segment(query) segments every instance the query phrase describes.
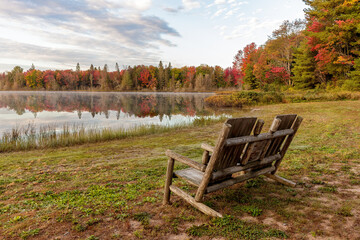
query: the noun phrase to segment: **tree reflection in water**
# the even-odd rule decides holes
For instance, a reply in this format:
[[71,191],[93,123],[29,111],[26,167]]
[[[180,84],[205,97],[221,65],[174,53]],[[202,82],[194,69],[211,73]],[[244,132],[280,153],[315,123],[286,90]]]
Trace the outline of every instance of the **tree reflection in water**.
[[[106,120],[110,118],[113,120],[123,121],[130,118],[132,122],[140,123],[143,121],[157,117],[157,121],[161,123],[166,119],[167,125],[175,116],[180,122],[179,118],[193,118],[197,116],[214,116],[214,111],[204,106],[204,98],[213,94],[209,93],[109,93],[69,92],[0,92],[0,123],[5,114],[13,114],[13,120],[17,120],[17,124],[28,124],[20,121],[25,115],[33,114],[32,119],[41,118],[45,119],[40,123],[50,123],[62,121],[71,114],[70,122],[76,118],[84,121],[94,119],[99,120],[106,126]],[[66,117],[63,113],[69,113]],[[61,117],[58,113],[62,113]],[[153,120],[150,124],[154,124]],[[95,123],[99,124],[99,121]]]

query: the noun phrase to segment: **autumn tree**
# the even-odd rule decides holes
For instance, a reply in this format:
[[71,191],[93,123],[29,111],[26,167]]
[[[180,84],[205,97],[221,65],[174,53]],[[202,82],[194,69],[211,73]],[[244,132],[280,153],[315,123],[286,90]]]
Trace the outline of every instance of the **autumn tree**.
[[320,73],[319,77],[325,82],[334,86],[342,84],[346,80],[351,80],[351,73],[355,68],[355,60],[359,58],[360,52],[360,42],[358,28],[360,21],[360,5],[358,0],[330,0],[326,1],[318,0],[305,0],[305,3],[310,7],[305,10],[307,22],[307,26],[305,32],[310,50],[314,54],[315,64],[315,70]]
[[[277,72],[279,67],[285,69],[286,73],[281,75],[286,76],[291,76],[291,71],[293,60],[293,55],[294,51],[298,48],[304,36],[302,32],[305,26],[305,22],[299,19],[292,22],[287,20],[282,23],[279,28],[274,31],[271,36],[268,40],[265,45],[265,50],[267,57],[269,61],[268,65],[272,65],[269,68],[268,75],[272,73]],[[285,77],[287,78],[280,81],[286,80],[288,82],[284,82],[291,87],[293,84],[290,77]]]
[[239,77],[243,79],[244,83],[249,84],[250,88],[254,89],[258,87],[258,83],[256,78],[254,74],[254,66],[257,56],[258,56],[257,51],[258,50],[256,45],[254,42],[245,46],[243,50],[239,50],[237,54],[235,55],[232,69],[227,72],[229,72],[233,73],[233,71],[238,71],[239,73]]

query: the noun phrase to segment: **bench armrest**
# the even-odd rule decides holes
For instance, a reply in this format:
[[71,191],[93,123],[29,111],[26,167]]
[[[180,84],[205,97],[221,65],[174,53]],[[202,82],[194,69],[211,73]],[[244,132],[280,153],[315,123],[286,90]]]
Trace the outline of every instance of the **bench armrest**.
[[207,151],[212,152],[214,151],[214,147],[206,143],[202,143],[201,146],[201,148]]
[[205,171],[206,167],[206,166],[191,159],[174,152],[170,150],[167,150],[165,154],[169,157],[175,160],[187,165],[203,172]]

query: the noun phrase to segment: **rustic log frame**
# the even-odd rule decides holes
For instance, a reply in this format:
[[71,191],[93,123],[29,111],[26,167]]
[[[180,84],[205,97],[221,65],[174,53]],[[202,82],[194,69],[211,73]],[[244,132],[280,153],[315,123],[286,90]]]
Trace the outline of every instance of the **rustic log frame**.
[[[259,134],[264,124],[264,120],[258,120],[253,129],[254,135],[229,138],[232,126],[227,123],[224,124],[216,145],[215,147],[208,144],[202,144],[201,146],[204,150],[202,158],[202,163],[200,163],[169,150],[165,153],[169,157],[166,178],[163,204],[170,204],[170,192],[174,193],[205,214],[215,217],[222,217],[222,214],[201,203],[204,194],[212,192],[242,182],[260,175],[263,175],[271,179],[288,186],[295,187],[296,183],[281,177],[275,174],[302,121],[302,117],[296,115],[291,128],[278,130],[282,120],[278,118],[275,118],[268,133]],[[263,150],[259,158],[259,154],[252,162],[245,161],[245,165],[239,166],[234,166],[214,171],[215,165],[219,157],[223,155],[226,148],[243,144],[247,144],[243,151],[249,155],[241,155],[248,158],[253,150],[252,144],[261,141],[265,142]],[[197,180],[197,184],[193,184],[198,187],[195,197],[191,196],[172,184],[172,178],[177,176],[173,173],[175,160],[187,165],[202,172],[202,178]],[[227,178],[222,178],[241,171],[246,173],[237,177]],[[279,152],[269,156],[268,150],[270,153]],[[281,143],[277,140],[282,138]],[[182,173],[184,176],[187,172]],[[288,115],[280,115],[285,117]]]

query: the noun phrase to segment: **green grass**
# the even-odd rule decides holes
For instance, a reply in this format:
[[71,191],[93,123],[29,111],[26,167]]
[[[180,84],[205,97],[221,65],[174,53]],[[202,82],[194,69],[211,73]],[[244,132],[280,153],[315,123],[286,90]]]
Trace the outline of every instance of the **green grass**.
[[212,219],[209,223],[203,224],[199,226],[193,226],[187,230],[190,236],[198,237],[207,236],[215,237],[220,236],[225,237],[228,239],[254,239],[267,238],[274,237],[283,239],[288,237],[285,232],[279,230],[273,229],[266,229],[263,225],[257,224],[252,224],[245,221],[240,220],[232,216],[227,215],[223,218],[218,218]]
[[[360,235],[360,231],[356,226],[360,203],[358,190],[360,179],[359,175],[360,141],[359,101],[344,101],[334,104],[327,102],[286,104],[257,107],[257,111],[233,112],[233,116],[255,116],[265,120],[264,132],[268,129],[275,114],[298,113],[304,120],[280,167],[279,175],[299,183],[298,187],[290,188],[261,177],[206,195],[204,200],[207,205],[227,216],[223,219],[213,219],[199,212],[177,196],[171,195],[172,206],[162,206],[163,188],[167,163],[164,153],[167,148],[201,162],[202,152],[199,145],[203,142],[214,144],[222,123],[210,122],[158,132],[154,131],[151,135],[141,134],[118,139],[65,147],[43,148],[17,152],[0,152],[0,238],[9,239],[54,239],[63,237],[85,239],[166,239],[179,235],[194,239],[224,238],[235,239],[283,238],[296,239],[306,239],[319,235],[323,238],[354,239]],[[174,183],[193,194],[195,188],[177,179]],[[176,164],[175,169],[185,168],[180,164]],[[346,231],[350,226],[353,231]]]

